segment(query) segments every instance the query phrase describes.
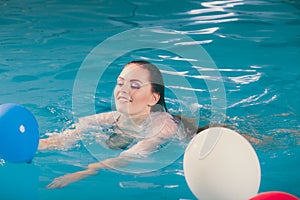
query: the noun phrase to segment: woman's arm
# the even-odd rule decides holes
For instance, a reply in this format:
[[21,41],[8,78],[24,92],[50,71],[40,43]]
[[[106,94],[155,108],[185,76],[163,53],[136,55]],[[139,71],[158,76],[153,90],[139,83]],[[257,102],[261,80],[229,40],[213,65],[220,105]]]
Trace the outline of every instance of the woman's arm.
[[120,157],[112,158],[108,159],[104,161],[95,163],[88,165],[88,169],[80,171],[62,176],[54,179],[47,187],[49,189],[61,188],[66,186],[70,184],[71,183],[75,182],[87,177],[98,174],[99,169],[113,168],[125,166],[129,164],[131,158],[129,158],[125,156],[118,156]]
[[112,124],[116,116],[116,112],[105,112],[107,113],[102,113],[84,117],[79,119],[79,122],[73,125],[73,129],[67,129],[61,133],[57,133],[53,134],[49,137],[44,139],[40,139],[38,149],[41,150],[49,150],[53,149],[60,150],[72,148],[73,145],[80,140],[81,140],[81,133],[89,129],[92,129],[93,127],[98,128],[102,125]]
[[121,153],[118,157],[107,159],[103,161],[95,163],[88,165],[88,169],[84,170],[59,177],[53,180],[53,182],[48,185],[47,188],[51,189],[64,187],[73,182],[75,182],[92,175],[96,175],[100,169],[114,168],[126,166],[139,159],[139,158],[143,158],[148,156],[157,150],[161,144],[165,143],[165,142],[173,137],[178,128],[178,124],[173,121],[175,120],[168,118],[164,122],[162,128],[156,134],[151,137],[143,139],[129,149]]
[[71,183],[76,182],[87,177],[98,174],[98,171],[102,169],[106,169],[115,168],[126,166],[137,160],[140,157],[145,157],[149,155],[161,142],[161,138],[157,137],[153,137],[153,138],[146,139],[139,142],[126,151],[123,151],[118,157],[107,159],[106,160],[88,165],[87,169],[73,173],[62,176],[54,179],[47,187],[49,189],[61,188],[66,186],[70,184]]

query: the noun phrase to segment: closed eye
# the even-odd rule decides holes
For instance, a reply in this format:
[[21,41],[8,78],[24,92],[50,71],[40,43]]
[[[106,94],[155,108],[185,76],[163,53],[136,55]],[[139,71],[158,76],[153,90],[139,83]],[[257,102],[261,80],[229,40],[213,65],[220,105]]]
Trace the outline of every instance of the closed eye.
[[130,87],[133,89],[139,89],[143,86],[142,85],[140,82],[136,81],[131,81]]
[[[143,87],[143,83],[141,81],[137,80],[133,79],[135,80],[130,80],[130,88],[136,90],[141,89],[139,88]],[[116,86],[120,87],[124,86],[124,83],[125,85],[127,81],[122,78],[118,78],[116,85]]]

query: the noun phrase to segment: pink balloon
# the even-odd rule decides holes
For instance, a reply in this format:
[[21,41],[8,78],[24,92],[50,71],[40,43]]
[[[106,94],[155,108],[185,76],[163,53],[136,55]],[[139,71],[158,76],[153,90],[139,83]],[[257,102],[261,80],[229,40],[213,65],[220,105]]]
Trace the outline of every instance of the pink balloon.
[[297,197],[287,193],[283,192],[275,191],[271,191],[273,192],[267,192],[261,193],[257,195],[256,196],[249,199],[250,200],[299,200],[299,198],[297,198]]

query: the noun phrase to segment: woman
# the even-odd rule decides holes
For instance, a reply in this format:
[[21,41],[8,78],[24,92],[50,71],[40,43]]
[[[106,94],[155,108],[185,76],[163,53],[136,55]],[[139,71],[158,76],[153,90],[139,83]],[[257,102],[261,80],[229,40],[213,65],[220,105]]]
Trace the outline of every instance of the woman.
[[[39,147],[40,150],[45,149],[58,148],[63,147],[65,139],[77,132],[78,133],[85,130],[88,126],[105,126],[109,125],[113,127],[114,132],[105,143],[112,148],[119,148],[124,150],[119,156],[88,165],[87,169],[60,177],[55,179],[46,188],[60,188],[91,175],[97,174],[100,169],[120,167],[128,165],[141,157],[146,157],[157,150],[158,148],[172,138],[177,137],[182,138],[187,136],[181,125],[180,120],[168,113],[166,107],[164,99],[164,85],[161,73],[153,64],[145,61],[134,61],[127,64],[119,75],[114,92],[116,111],[98,114],[80,119],[75,128],[64,133],[45,139],[41,139]],[[196,133],[193,124],[189,123],[188,127],[190,133]],[[80,139],[78,136],[76,139]]]

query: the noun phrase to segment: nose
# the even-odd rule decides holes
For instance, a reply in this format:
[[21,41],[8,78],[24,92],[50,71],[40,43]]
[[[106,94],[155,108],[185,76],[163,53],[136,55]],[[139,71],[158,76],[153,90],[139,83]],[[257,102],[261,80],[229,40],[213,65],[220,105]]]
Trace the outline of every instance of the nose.
[[119,90],[119,92],[129,93],[131,88],[130,84],[131,83],[126,81],[121,85],[119,85],[115,88]]

